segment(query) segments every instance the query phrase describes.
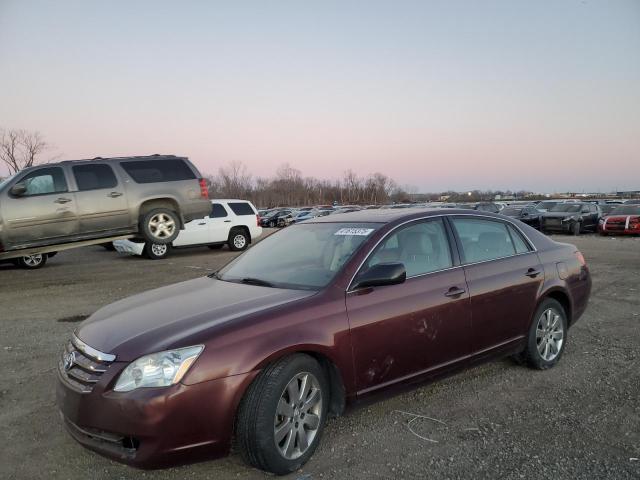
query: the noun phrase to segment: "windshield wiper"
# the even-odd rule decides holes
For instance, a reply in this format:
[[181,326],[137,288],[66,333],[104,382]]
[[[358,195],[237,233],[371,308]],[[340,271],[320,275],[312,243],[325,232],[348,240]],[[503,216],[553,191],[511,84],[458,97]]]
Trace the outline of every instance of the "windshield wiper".
[[246,284],[268,287],[273,287],[275,286],[271,283],[267,281],[261,279],[249,277],[241,278],[240,282]]

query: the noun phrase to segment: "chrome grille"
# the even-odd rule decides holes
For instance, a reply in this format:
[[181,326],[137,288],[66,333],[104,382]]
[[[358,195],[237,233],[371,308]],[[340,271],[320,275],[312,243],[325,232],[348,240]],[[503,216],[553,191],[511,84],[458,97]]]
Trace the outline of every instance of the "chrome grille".
[[67,342],[58,363],[58,369],[61,376],[71,388],[82,393],[87,393],[91,392],[94,386],[115,358],[114,355],[104,354],[88,346],[75,337]]

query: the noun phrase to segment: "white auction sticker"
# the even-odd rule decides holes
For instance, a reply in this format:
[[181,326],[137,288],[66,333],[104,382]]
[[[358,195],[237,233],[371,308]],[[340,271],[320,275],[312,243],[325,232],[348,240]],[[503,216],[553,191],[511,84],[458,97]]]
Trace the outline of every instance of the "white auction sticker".
[[375,230],[374,229],[366,228],[342,228],[335,232],[334,235],[351,236],[366,236]]

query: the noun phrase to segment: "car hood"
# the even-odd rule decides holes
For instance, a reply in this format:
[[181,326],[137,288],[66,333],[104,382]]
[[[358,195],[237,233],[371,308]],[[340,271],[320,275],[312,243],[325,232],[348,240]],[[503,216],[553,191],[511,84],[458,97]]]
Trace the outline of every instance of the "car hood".
[[[141,293],[103,307],[81,323],[76,331],[78,338],[90,346],[104,353],[116,354],[116,361],[130,361],[142,355],[172,348],[187,346],[184,341],[191,341],[201,333],[206,331],[208,336],[218,330],[230,326],[233,322],[246,316],[314,295],[314,291],[279,289],[227,282],[205,277]],[[204,338],[199,338],[195,343],[203,342]]]

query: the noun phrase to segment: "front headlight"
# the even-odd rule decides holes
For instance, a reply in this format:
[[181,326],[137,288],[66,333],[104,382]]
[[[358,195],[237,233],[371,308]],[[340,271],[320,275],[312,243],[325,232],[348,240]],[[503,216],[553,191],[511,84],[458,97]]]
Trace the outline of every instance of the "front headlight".
[[119,377],[114,389],[118,392],[125,392],[144,387],[163,387],[172,385],[179,382],[202,351],[205,346],[199,345],[184,348],[160,352],[144,356],[134,361],[123,370]]

